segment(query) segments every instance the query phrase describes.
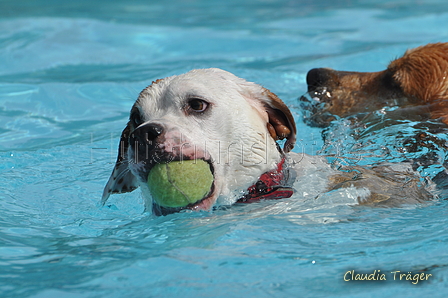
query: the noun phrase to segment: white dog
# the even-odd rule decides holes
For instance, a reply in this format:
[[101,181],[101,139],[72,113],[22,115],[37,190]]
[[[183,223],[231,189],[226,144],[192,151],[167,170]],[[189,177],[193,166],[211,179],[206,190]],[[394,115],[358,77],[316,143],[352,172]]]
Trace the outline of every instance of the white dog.
[[[236,202],[250,202],[262,199],[276,199],[289,197],[296,191],[296,196],[317,198],[328,191],[337,192],[350,203],[390,202],[406,198],[406,202],[419,202],[430,197],[414,179],[410,180],[408,168],[400,167],[399,171],[389,166],[373,169],[358,169],[354,172],[332,170],[323,157],[291,153],[296,139],[296,129],[294,119],[289,109],[275,94],[260,86],[237,77],[230,73],[219,69],[199,69],[180,75],[157,80],[141,92],[131,111],[129,121],[121,136],[117,163],[105,188],[102,200],[103,205],[112,193],[130,192],[141,186],[144,195],[146,208],[159,215],[175,212],[182,209],[201,210],[210,210],[215,206],[232,204]],[[148,175],[155,163],[189,159],[203,159],[210,164],[214,180],[208,195],[196,203],[180,208],[168,208],[156,205],[151,197],[151,191],[146,184]],[[280,140],[285,140],[282,149],[276,142]]]

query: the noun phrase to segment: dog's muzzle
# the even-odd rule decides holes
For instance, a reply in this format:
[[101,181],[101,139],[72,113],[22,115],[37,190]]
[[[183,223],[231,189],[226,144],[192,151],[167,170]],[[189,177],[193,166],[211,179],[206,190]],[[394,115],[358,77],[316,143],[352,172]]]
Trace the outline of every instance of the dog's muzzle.
[[[141,125],[130,135],[129,142],[131,153],[130,163],[131,169],[141,180],[146,181],[149,172],[156,163],[166,162],[174,159],[174,155],[161,149],[161,144],[164,140],[162,139],[165,128],[161,125],[152,123],[152,124]],[[135,166],[135,169],[131,168]],[[136,170],[139,173],[135,173]]]
[[[207,187],[204,197],[190,197],[183,187],[187,187],[183,181],[190,175],[194,178],[200,179],[201,174],[199,166],[187,168],[182,164],[196,164],[196,160],[201,160],[206,162],[209,166],[209,175],[214,176],[214,169],[208,153],[192,144],[174,128],[167,129],[165,126],[157,123],[150,123],[139,126],[129,137],[130,152],[129,161],[129,167],[133,174],[138,177],[141,183],[147,184],[153,197],[153,213],[157,215],[165,215],[186,209],[201,210],[207,210],[215,202],[213,201],[215,187],[214,178],[210,188]],[[168,202],[183,202],[180,206],[172,207],[168,204],[168,208],[159,202]],[[205,184],[199,183],[192,189],[201,189]],[[151,174],[151,184],[149,181],[150,172]],[[154,181],[164,182],[154,184]],[[155,172],[151,172],[154,168]]]

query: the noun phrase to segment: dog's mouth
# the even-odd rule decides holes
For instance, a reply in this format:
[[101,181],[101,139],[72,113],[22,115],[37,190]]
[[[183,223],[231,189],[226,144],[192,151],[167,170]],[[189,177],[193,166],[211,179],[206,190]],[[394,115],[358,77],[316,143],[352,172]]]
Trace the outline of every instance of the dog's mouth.
[[215,173],[213,165],[210,160],[202,159],[181,159],[172,161],[166,161],[153,166],[149,171],[147,175],[147,184],[152,197],[152,205],[153,214],[160,216],[179,212],[183,210],[210,210],[215,200]]
[[299,98],[300,103],[303,113],[303,121],[307,124],[311,126],[321,127],[325,127],[338,118],[328,111],[331,105],[331,93],[325,88],[319,88],[319,90],[311,91],[305,94]]
[[199,146],[192,145],[188,140],[184,140],[171,130],[169,138],[159,132],[164,128],[155,125],[138,128],[129,138],[130,148],[128,152],[129,158],[129,163],[128,167],[134,176],[138,178],[140,185],[149,191],[146,208],[152,204],[153,213],[157,215],[166,215],[187,209],[194,210],[210,210],[216,199],[215,171],[211,156],[207,151]]

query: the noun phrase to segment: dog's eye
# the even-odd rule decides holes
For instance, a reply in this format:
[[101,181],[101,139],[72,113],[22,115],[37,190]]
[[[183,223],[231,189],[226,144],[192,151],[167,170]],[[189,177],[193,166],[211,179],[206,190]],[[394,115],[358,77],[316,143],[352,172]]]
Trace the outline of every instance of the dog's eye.
[[136,128],[143,123],[140,112],[139,113],[138,109],[133,109],[135,110],[131,111],[130,120],[134,126],[134,128]]
[[204,112],[208,107],[209,104],[205,101],[201,99],[195,98],[188,100],[188,110],[193,112],[200,113]]

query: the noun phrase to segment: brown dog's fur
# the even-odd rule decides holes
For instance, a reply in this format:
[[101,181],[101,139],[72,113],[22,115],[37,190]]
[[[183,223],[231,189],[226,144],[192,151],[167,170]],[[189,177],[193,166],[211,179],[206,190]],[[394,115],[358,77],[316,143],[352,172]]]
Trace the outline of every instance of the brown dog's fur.
[[308,91],[311,97],[324,104],[313,112],[311,121],[320,126],[325,125],[335,118],[327,115],[333,115],[344,117],[360,113],[374,111],[387,106],[393,106],[426,105],[430,118],[439,119],[448,125],[448,43],[434,43],[406,51],[404,56],[391,62],[385,71],[373,72],[356,72],[338,71],[326,68],[320,68],[309,70],[307,77]]

